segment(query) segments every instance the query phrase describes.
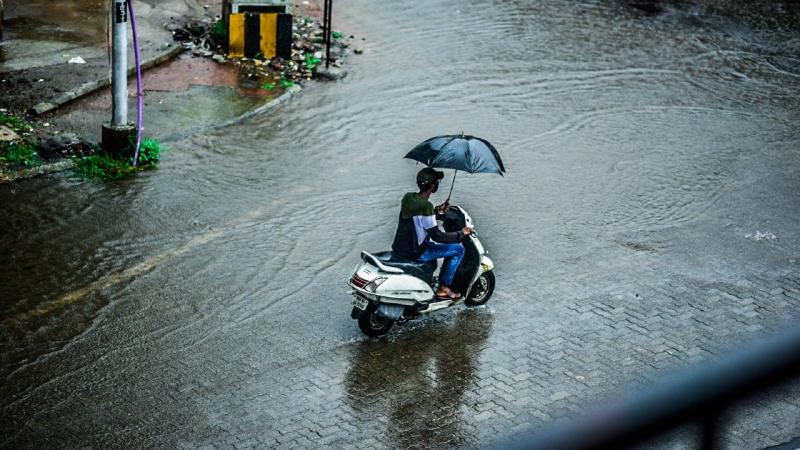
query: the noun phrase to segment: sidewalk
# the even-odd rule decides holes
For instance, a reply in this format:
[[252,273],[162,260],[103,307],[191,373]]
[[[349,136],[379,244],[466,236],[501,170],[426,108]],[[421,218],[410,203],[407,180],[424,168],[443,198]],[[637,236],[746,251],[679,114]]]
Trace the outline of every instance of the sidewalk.
[[[73,91],[86,83],[110,78],[106,35],[108,23],[106,16],[107,1],[101,0],[68,0],[57,2],[33,0],[5,5],[4,34],[0,50],[0,82],[3,94],[0,106],[12,112],[26,112],[39,103],[53,102],[66,92]],[[212,17],[220,11],[211,4],[207,10],[198,1],[165,0],[157,1],[135,1],[137,28],[143,61],[174,52],[178,45],[163,25],[172,17]],[[128,56],[129,65],[133,67],[134,59],[132,49]]]
[[[109,63],[107,51],[107,3],[103,0],[68,0],[48,9],[45,0],[35,0],[25,4],[5,7],[4,38],[0,43],[0,113],[29,114],[36,119],[35,140],[41,142],[60,134],[69,134],[88,143],[100,142],[101,123],[110,120],[111,110]],[[233,122],[254,112],[263,112],[282,102],[301,89],[298,85],[283,88],[256,74],[252,67],[231,61],[221,64],[209,58],[194,55],[173,38],[173,30],[192,18],[212,22],[221,14],[221,0],[200,3],[195,0],[137,0],[134,4],[143,69],[144,101],[144,134],[161,140],[178,138],[200,130]],[[136,78],[134,72],[134,56],[131,49],[128,56],[131,73],[129,77],[129,122],[136,121]],[[296,17],[309,16],[318,19],[321,14],[318,1],[297,3],[294,13]],[[2,182],[49,172],[48,168],[40,166],[34,170],[6,171],[0,178]],[[296,25],[295,32],[310,35],[312,31],[304,31],[305,24]],[[65,164],[61,162],[52,170],[64,170]],[[309,52],[309,41],[303,41],[304,50]],[[337,56],[346,53],[344,48],[338,47]]]

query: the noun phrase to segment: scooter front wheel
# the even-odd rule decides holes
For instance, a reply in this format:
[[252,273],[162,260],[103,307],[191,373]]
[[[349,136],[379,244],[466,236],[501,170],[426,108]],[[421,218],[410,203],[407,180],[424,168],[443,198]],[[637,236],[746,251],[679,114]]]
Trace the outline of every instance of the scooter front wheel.
[[492,271],[488,271],[481,274],[479,278],[477,279],[464,303],[468,306],[479,306],[485,304],[489,300],[493,293],[495,285],[495,277]]
[[358,323],[359,327],[364,334],[370,337],[376,337],[384,335],[390,330],[394,323],[393,320],[383,317],[377,314],[377,307],[374,303],[370,302],[366,309],[358,319]]

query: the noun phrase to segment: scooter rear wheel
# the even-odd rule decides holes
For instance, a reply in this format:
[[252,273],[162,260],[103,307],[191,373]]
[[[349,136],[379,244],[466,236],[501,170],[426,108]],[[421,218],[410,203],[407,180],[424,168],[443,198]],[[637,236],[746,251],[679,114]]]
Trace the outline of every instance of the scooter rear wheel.
[[358,323],[359,327],[364,334],[370,337],[376,337],[384,335],[390,330],[394,323],[393,320],[383,317],[377,314],[377,307],[374,303],[370,302],[366,309],[358,319]]
[[468,297],[464,301],[465,305],[470,306],[479,306],[485,304],[489,300],[493,293],[495,285],[495,277],[492,271],[482,273],[471,289]]

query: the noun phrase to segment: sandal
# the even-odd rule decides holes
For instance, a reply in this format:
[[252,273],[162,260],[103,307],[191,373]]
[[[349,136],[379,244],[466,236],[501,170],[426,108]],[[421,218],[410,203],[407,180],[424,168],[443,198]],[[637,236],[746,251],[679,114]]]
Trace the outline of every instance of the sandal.
[[443,298],[452,300],[456,300],[461,297],[460,293],[456,292],[445,286],[442,286],[436,291],[435,296],[439,298]]

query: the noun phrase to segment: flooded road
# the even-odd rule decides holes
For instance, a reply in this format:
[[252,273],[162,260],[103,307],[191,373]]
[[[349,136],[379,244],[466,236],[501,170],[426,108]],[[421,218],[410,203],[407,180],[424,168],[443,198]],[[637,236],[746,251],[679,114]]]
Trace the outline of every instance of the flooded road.
[[[348,78],[336,84],[313,84],[277,112],[171,143],[159,169],[129,181],[106,185],[81,181],[66,174],[0,186],[0,335],[3,447],[80,445],[153,447],[242,446],[395,448],[480,446],[504,435],[571,417],[613,392],[659,380],[663,371],[702,361],[757,332],[778,330],[785,320],[800,318],[800,207],[800,45],[797,7],[782,3],[739,10],[685,2],[660,4],[648,12],[624,2],[379,2],[343,0],[336,4],[336,26],[363,37],[364,55],[349,57]],[[484,137],[497,147],[508,170],[507,176],[459,175],[452,200],[470,212],[496,266],[497,292],[487,308],[460,307],[392,331],[387,339],[367,341],[349,317],[350,299],[345,281],[361,250],[380,251],[390,246],[401,196],[414,188],[415,163],[400,157],[428,136],[462,132]],[[724,440],[735,448],[762,448],[800,435],[796,390],[755,403],[729,426]]]

